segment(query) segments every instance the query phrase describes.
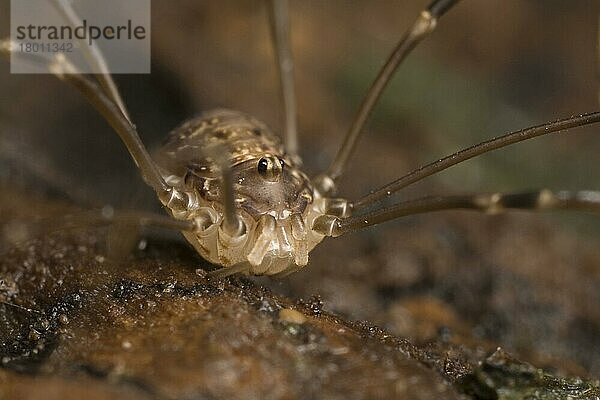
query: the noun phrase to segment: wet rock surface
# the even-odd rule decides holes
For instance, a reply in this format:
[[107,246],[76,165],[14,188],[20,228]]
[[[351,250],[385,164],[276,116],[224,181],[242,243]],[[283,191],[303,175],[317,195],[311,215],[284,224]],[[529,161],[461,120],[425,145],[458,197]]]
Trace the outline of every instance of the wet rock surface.
[[[182,252],[177,244],[151,244],[145,253],[121,265],[114,265],[98,256],[95,236],[59,236],[47,242],[32,243],[23,251],[13,251],[3,260],[2,357],[8,393],[32,375],[79,381],[93,380],[99,391],[132,392],[143,398],[309,398],[319,396],[334,398],[369,398],[406,395],[412,398],[457,398],[453,390],[444,379],[407,355],[408,342],[403,347],[391,346],[375,338],[367,338],[364,331],[308,305],[279,297],[243,278],[234,278],[219,282],[208,282],[202,269],[198,275],[191,267],[203,264],[186,250]],[[286,316],[291,308],[305,316],[305,321]],[[31,387],[30,395],[46,390],[44,384]],[[64,387],[63,396],[70,395],[71,385]]]
[[[249,278],[235,277],[220,281],[208,280],[206,272],[212,268],[181,241],[151,239],[127,257],[116,262],[107,257],[107,237],[112,231],[90,229],[83,231],[63,231],[7,247],[0,263],[0,358],[0,397],[5,398],[35,399],[39,398],[142,399],[268,398],[277,399],[341,398],[472,399],[561,399],[596,399],[600,394],[600,384],[591,380],[563,379],[513,358],[488,341],[458,338],[440,328],[461,319],[442,303],[413,298],[416,308],[431,310],[422,316],[439,329],[436,340],[416,344],[366,322],[356,322],[323,310],[323,301],[317,296],[304,300],[278,295]],[[10,199],[3,198],[3,217],[22,217],[17,194],[13,192]],[[67,206],[43,200],[49,214],[78,211]]]

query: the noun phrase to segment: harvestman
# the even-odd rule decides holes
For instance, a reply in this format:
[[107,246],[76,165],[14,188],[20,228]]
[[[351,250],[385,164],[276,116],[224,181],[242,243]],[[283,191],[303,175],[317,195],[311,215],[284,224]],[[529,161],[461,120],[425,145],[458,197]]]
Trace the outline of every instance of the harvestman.
[[[170,133],[159,157],[152,159],[140,139],[100,52],[92,48],[85,55],[101,74],[84,76],[65,58],[40,59],[51,73],[75,86],[110,124],[124,143],[146,183],[153,189],[171,217],[135,212],[118,212],[111,216],[94,213],[78,220],[101,225],[117,220],[140,225],[153,225],[179,230],[205,259],[221,266],[213,275],[221,277],[240,272],[249,274],[283,276],[307,266],[309,252],[327,236],[335,237],[407,215],[454,209],[470,209],[493,213],[509,209],[549,210],[558,209],[600,211],[600,191],[573,192],[542,190],[533,192],[472,194],[423,197],[384,207],[379,201],[424,178],[481,154],[539,136],[600,122],[600,112],[579,115],[502,135],[459,151],[415,170],[355,201],[335,197],[338,179],[342,176],[356,147],[365,123],[383,91],[400,64],[417,45],[434,30],[440,18],[460,0],[435,0],[423,11],[397,44],[367,93],[329,169],[312,180],[301,171],[297,141],[296,112],[287,5],[287,0],[269,0],[271,30],[280,77],[285,117],[284,144],[261,122],[243,113],[229,110],[213,110],[185,122]],[[66,0],[53,0],[65,19],[74,24],[79,20]],[[0,47],[10,55],[13,43],[6,39]]]

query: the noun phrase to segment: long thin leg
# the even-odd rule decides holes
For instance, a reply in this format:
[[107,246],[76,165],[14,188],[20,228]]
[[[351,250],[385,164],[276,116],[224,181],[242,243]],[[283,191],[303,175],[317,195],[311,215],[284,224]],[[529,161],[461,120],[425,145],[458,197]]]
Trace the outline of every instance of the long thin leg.
[[321,191],[327,193],[334,191],[336,180],[344,173],[349,159],[355,150],[362,130],[375,105],[400,64],[415,47],[429,34],[434,30],[439,19],[451,8],[459,2],[459,0],[434,0],[419,16],[413,25],[403,36],[391,54],[367,93],[345,138],[333,162],[324,175],[319,178]]
[[572,210],[596,212],[600,212],[600,191],[584,191],[574,192],[560,191],[555,193],[549,190],[545,189],[540,191],[506,194],[500,193],[425,197],[414,200],[406,201],[362,215],[344,219],[321,217],[321,221],[317,220],[314,226],[324,234],[335,237],[404,216],[437,211],[457,209],[475,210],[493,214],[509,209],[540,210]]
[[388,197],[399,190],[434,174],[474,157],[509,145],[540,136],[552,133],[556,133],[570,129],[600,122],[600,112],[593,112],[595,113],[584,114],[524,129],[506,134],[472,146],[445,157],[414,170],[398,179],[376,190],[352,203],[353,211],[361,210],[370,206],[384,198]]
[[168,191],[169,188],[165,182],[156,165],[147,151],[140,138],[135,127],[121,112],[117,105],[110,100],[101,90],[97,84],[83,75],[70,73],[62,74],[62,65],[56,74],[60,78],[70,83],[77,88],[107,121],[118,134],[130,153],[141,172],[142,177],[146,183],[150,186],[158,193]]
[[21,141],[17,140],[16,135],[10,135],[15,137],[0,137],[0,163],[7,163],[14,166],[34,178],[34,181],[40,181],[44,183],[46,189],[64,196],[76,204],[83,205],[87,204],[91,205],[95,203],[85,192],[73,186],[67,177],[60,172],[41,154],[25,143],[20,143]]
[[[78,89],[115,130],[125,145],[141,172],[142,178],[150,186],[162,197],[171,190],[164,180],[157,167],[144,146],[135,127],[123,114],[118,105],[111,100],[94,80],[78,72],[74,66],[62,55],[56,55],[50,60],[40,57],[38,61],[47,65],[49,71],[60,79],[68,82]],[[0,41],[0,51],[9,55],[13,49],[11,40]]]
[[[80,44],[84,56],[92,68],[98,72],[94,75],[111,100],[116,103],[123,115],[130,121],[131,120],[125,104],[113,79],[110,73],[105,59],[99,48],[94,44],[88,45],[85,40],[81,39]],[[61,14],[66,21],[73,26],[80,26],[82,22],[68,0],[52,0],[55,7]]]
[[250,270],[251,266],[248,262],[243,262],[227,267],[220,268],[209,272],[207,276],[211,279],[219,280],[238,273],[242,273]]
[[100,210],[87,211],[59,217],[51,217],[32,222],[12,222],[4,226],[3,231],[4,240],[10,244],[15,244],[64,230],[108,226],[116,223],[122,226],[132,226],[137,228],[150,227],[180,231],[192,231],[198,228],[193,221],[186,220],[182,221],[166,216],[147,212],[131,211],[115,211],[110,207],[105,207]]
[[231,168],[227,163],[221,163],[221,187],[223,194],[223,201],[225,209],[224,214],[224,228],[227,232],[229,234],[233,236],[238,236],[244,233],[244,227],[240,218],[235,210],[235,196],[233,184],[233,178]]
[[293,158],[298,159],[298,139],[297,130],[296,99],[293,72],[293,66],[294,66],[290,42],[289,23],[288,0],[269,0],[269,17],[271,29],[272,40],[274,47],[279,74],[285,115],[285,138],[284,142],[286,153]]
[[234,181],[230,161],[227,156],[230,152],[225,145],[216,145],[204,149],[203,151],[212,158],[214,159],[219,167],[221,175],[220,187],[221,193],[221,198],[224,208],[224,222],[223,227],[227,234],[235,237],[245,233],[245,228],[241,219],[236,211]]
[[13,307],[20,310],[33,313],[42,314],[44,314],[43,313],[37,310],[22,306],[15,303],[7,302],[9,301],[0,300],[0,304],[7,306]]
[[596,76],[597,80],[596,84],[599,85],[598,88],[597,99],[599,106],[600,104],[600,51],[600,14],[599,12],[597,19],[597,31],[596,44],[597,48],[596,57],[597,55],[596,64]]

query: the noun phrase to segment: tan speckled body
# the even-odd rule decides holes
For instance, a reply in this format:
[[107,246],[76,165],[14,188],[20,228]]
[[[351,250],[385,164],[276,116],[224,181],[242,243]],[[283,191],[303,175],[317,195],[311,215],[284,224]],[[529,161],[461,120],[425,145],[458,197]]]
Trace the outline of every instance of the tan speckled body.
[[[227,267],[238,264],[243,272],[246,264],[250,264],[246,271],[253,274],[277,274],[291,269],[295,270],[307,264],[309,253],[324,237],[310,229],[314,219],[322,214],[318,193],[315,197],[309,179],[299,169],[292,159],[285,155],[279,139],[266,125],[250,116],[236,111],[220,109],[207,112],[196,118],[189,120],[170,133],[157,159],[165,180],[179,190],[188,194],[191,200],[184,211],[171,209],[172,216],[179,219],[196,220],[208,217],[212,223],[207,229],[194,232],[183,232],[186,239],[209,261]],[[224,156],[231,167],[234,184],[236,211],[245,225],[245,233],[238,237],[229,236],[220,225],[223,215],[221,175],[214,157],[216,151],[225,152]],[[261,162],[265,164],[263,171],[259,165]]]

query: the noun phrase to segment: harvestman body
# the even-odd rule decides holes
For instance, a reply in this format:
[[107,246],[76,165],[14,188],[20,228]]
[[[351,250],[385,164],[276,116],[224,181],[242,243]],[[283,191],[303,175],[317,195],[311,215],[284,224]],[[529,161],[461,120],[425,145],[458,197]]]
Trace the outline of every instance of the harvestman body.
[[[368,91],[339,151],[329,169],[311,181],[301,170],[297,146],[294,87],[286,0],[270,0],[269,4],[271,25],[280,75],[286,121],[283,143],[261,122],[243,113],[229,110],[213,110],[186,122],[170,133],[158,157],[153,160],[143,145],[99,51],[92,48],[86,54],[99,72],[94,79],[80,74],[63,56],[43,61],[54,75],[73,84],[107,120],[119,135],[139,168],[145,182],[152,187],[171,217],[133,213],[117,213],[114,217],[96,216],[96,224],[108,223],[116,218],[142,225],[155,225],[179,230],[205,259],[222,267],[214,275],[225,276],[239,272],[258,275],[287,275],[307,265],[309,252],[327,236],[335,237],[406,215],[452,209],[470,209],[496,213],[508,208],[533,209],[569,209],[600,212],[600,192],[554,192],[543,190],[529,193],[435,196],[400,202],[388,207],[377,206],[379,201],[415,182],[478,155],[531,138],[580,126],[600,122],[600,112],[584,114],[506,134],[465,149],[419,168],[354,202],[332,197],[337,191],[336,182],[344,172],[372,109],[398,66],[418,43],[434,30],[439,19],[460,0],[434,0],[419,16],[412,27],[405,33]],[[75,24],[79,21],[67,0],[52,0],[68,22]],[[0,49],[10,54],[13,44],[9,41],[0,42]]]
[[[205,228],[182,233],[204,258],[216,264],[227,266],[249,263],[249,272],[255,274],[275,274],[286,270],[290,265],[305,266],[308,262],[308,253],[325,237],[309,228],[316,217],[323,214],[319,199],[306,175],[299,170],[292,159],[286,156],[279,139],[261,122],[245,114],[229,110],[214,110],[186,122],[170,134],[161,152],[163,156],[158,159],[166,182],[191,195],[190,200],[183,209],[166,204],[175,218],[187,220],[201,221]],[[230,170],[236,210],[239,226],[229,231],[221,223],[226,212],[221,201],[224,195],[221,173],[215,170],[215,155],[220,149],[224,150],[223,161],[231,166]]]

